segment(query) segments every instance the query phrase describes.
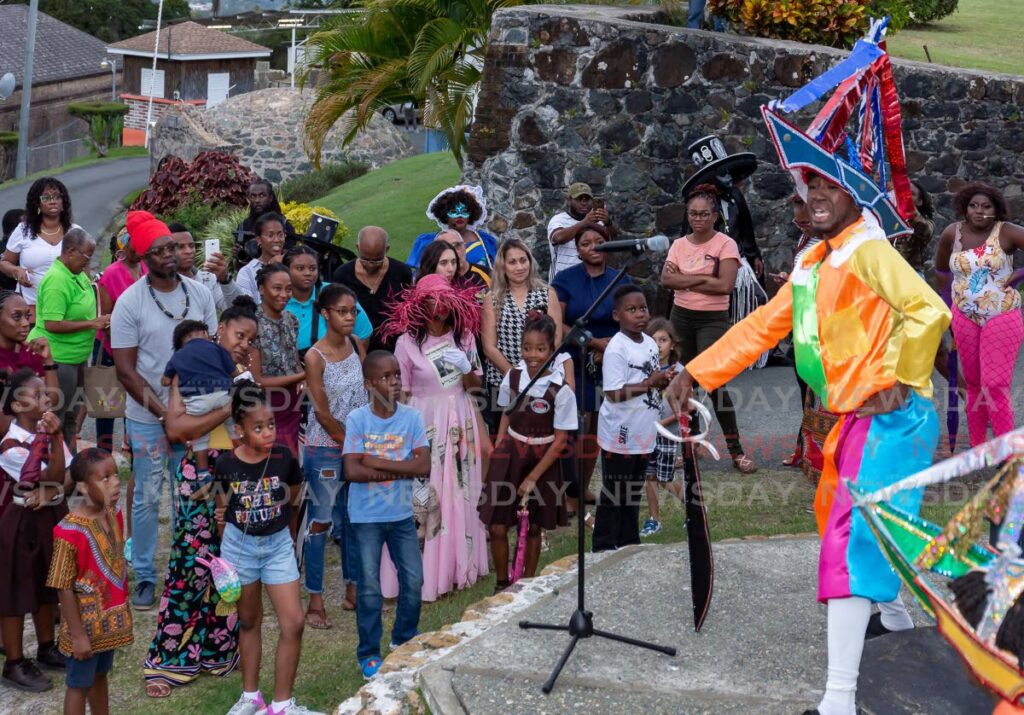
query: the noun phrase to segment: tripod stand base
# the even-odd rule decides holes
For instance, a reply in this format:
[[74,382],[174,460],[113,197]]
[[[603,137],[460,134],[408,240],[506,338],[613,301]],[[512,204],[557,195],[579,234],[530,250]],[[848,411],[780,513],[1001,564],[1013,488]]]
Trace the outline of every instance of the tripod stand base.
[[675,648],[663,646],[644,641],[623,636],[594,628],[592,612],[578,609],[572,614],[568,625],[561,625],[537,623],[522,620],[519,624],[520,629],[529,629],[563,631],[567,632],[572,638],[569,644],[563,652],[549,677],[542,687],[542,691],[546,694],[550,693],[563,668],[580,640],[596,636],[622,643],[663,653],[670,656],[675,656],[677,652]]

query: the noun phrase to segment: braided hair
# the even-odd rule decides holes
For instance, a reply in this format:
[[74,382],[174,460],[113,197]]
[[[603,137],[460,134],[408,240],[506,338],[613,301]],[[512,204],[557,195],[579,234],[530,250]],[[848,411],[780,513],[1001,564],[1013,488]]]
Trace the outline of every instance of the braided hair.
[[47,188],[54,188],[60,193],[62,201],[62,208],[60,216],[60,221],[64,232],[70,230],[72,222],[72,211],[71,200],[65,185],[57,179],[52,177],[44,177],[33,182],[27,194],[25,210],[23,215],[30,229],[31,239],[37,238],[42,225],[41,196]]

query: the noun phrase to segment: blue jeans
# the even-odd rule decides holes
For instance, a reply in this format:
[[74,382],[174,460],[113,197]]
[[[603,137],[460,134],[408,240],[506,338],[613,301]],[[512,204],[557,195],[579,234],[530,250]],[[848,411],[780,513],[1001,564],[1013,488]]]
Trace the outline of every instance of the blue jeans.
[[[169,445],[162,424],[150,424],[126,419],[126,432],[132,452],[134,485],[131,522],[133,543],[132,566],[135,571],[137,583],[147,582],[156,584],[156,574],[153,561],[158,539],[160,499],[168,469],[176,470],[185,453],[184,445]],[[172,534],[175,528],[174,521],[175,515],[172,511]]]
[[308,487],[307,497],[308,521],[310,526],[317,523],[332,525],[328,531],[317,533],[307,530],[304,543],[305,586],[308,593],[319,594],[323,589],[323,568],[327,539],[331,536],[339,546],[341,551],[343,582],[355,583],[358,577],[358,556],[347,512],[348,483],[344,481],[341,449],[336,447],[305,447],[303,455],[303,471]]
[[[706,0],[689,0],[689,5],[687,23],[687,27],[693,29],[701,29],[703,21],[706,3]],[[713,15],[711,17],[714,31],[722,33],[725,29],[725,24],[724,19],[719,16]]]
[[395,620],[391,637],[393,643],[400,645],[416,635],[420,614],[423,571],[416,526],[412,517],[400,521],[375,523],[351,523],[359,552],[360,570],[357,587],[357,604],[356,613],[359,642],[356,655],[360,662],[371,657],[379,657],[382,632],[381,610],[383,601],[380,586],[380,566],[383,545],[387,545],[390,556],[397,570],[399,589]]

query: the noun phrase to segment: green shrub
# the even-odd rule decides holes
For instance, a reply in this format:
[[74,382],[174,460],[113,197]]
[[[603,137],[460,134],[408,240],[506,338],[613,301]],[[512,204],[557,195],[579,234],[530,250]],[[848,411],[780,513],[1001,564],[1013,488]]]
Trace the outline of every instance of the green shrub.
[[205,260],[203,240],[216,239],[220,242],[221,253],[229,263],[233,260],[235,238],[237,227],[248,216],[248,209],[230,206],[225,208],[200,231],[193,229],[193,235],[199,242],[197,249],[196,265],[200,265]]
[[129,107],[127,104],[115,102],[89,101],[70,103],[66,106],[69,114],[87,119],[96,115],[109,117],[122,116],[128,113]]
[[958,0],[908,0],[909,10],[913,24],[920,24],[934,22],[950,15],[958,9]]
[[870,13],[872,17],[879,17],[890,16],[889,32],[892,33],[903,29],[912,23],[910,0],[872,0],[870,8]]
[[868,26],[870,0],[709,0],[707,5],[711,14],[722,16],[742,34],[753,36],[791,40],[807,43],[849,48],[861,37]]
[[17,145],[18,143],[19,136],[18,132],[0,132],[0,145]]
[[357,162],[346,161],[326,165],[320,169],[303,175],[294,177],[284,182],[280,187],[279,198],[283,201],[293,201],[301,203],[307,203],[323,197],[338,186],[361,176],[368,172],[370,166]]

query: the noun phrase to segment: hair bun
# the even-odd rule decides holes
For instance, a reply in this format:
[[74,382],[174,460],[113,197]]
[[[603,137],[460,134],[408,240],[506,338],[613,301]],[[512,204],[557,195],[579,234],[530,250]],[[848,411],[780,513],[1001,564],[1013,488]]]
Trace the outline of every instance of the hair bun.
[[718,199],[720,193],[718,188],[714,184],[708,183],[702,183],[693,187],[688,194],[688,198],[700,195],[708,195]]

